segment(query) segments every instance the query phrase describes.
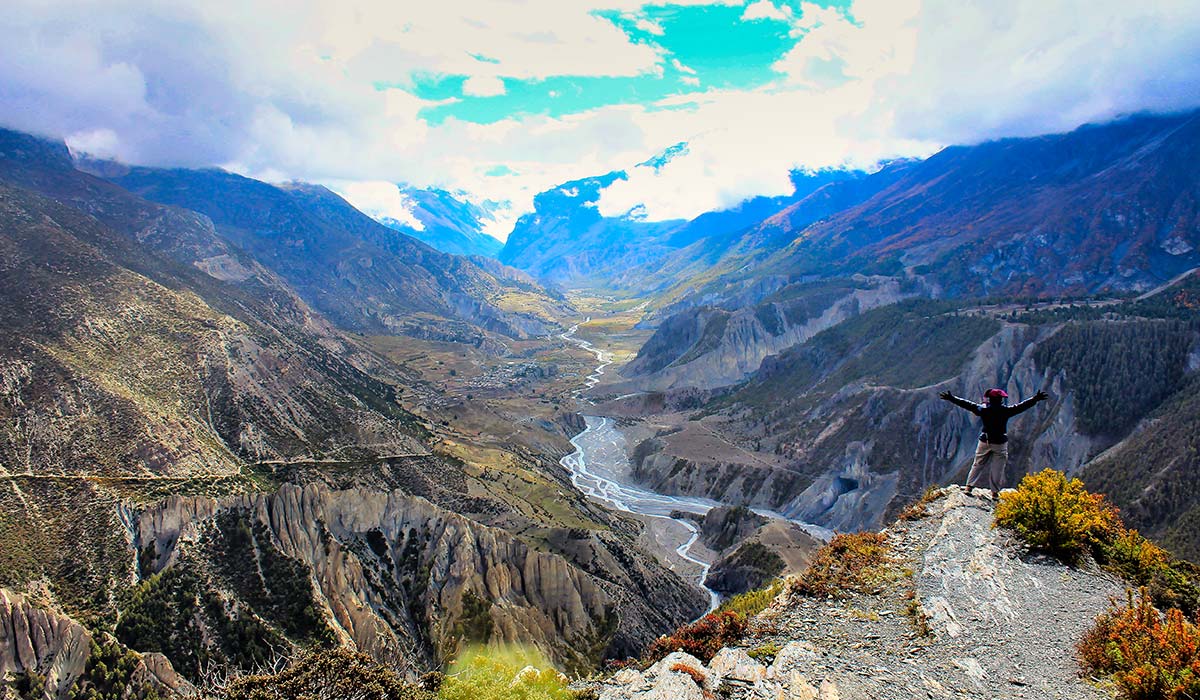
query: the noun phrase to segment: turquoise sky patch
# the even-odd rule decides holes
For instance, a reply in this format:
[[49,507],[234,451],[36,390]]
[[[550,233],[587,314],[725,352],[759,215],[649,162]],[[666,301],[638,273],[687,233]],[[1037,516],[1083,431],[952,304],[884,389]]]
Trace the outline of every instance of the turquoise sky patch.
[[[667,97],[714,89],[751,89],[770,84],[782,77],[770,67],[796,44],[788,22],[774,19],[741,20],[746,7],[717,5],[697,6],[666,5],[646,7],[635,16],[613,11],[596,12],[626,33],[631,41],[652,46],[661,54],[661,73],[626,77],[594,77],[560,76],[539,80],[504,79],[506,94],[483,97],[463,95],[464,75],[412,75],[412,92],[425,100],[455,100],[422,110],[421,116],[434,126],[449,118],[484,124],[508,118],[538,115],[557,117],[617,104],[649,104]],[[662,28],[662,34],[636,26],[645,19]],[[829,66],[830,79],[835,81],[840,66]],[[848,6],[850,0],[837,0],[824,5]],[[790,3],[795,14],[799,12],[799,0]],[[486,56],[473,56],[482,62],[495,62]]]

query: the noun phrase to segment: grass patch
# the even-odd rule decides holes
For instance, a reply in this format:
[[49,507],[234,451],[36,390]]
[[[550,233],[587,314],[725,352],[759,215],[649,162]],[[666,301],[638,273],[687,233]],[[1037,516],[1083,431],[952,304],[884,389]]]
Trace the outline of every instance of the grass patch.
[[494,647],[474,647],[461,654],[448,670],[438,696],[440,700],[572,700],[575,694],[567,688],[567,679],[553,667],[543,654],[532,648],[513,646]]
[[929,486],[918,499],[906,506],[897,516],[900,520],[907,521],[917,520],[929,516],[928,506],[943,495],[943,490],[936,486]]
[[905,593],[904,600],[905,602],[903,611],[905,615],[910,621],[916,633],[920,637],[929,637],[932,633],[929,617],[921,604],[919,596],[914,588],[910,587]]
[[782,647],[778,642],[768,642],[748,650],[746,654],[753,659],[765,665],[770,665],[781,651]]
[[806,571],[792,582],[791,591],[813,597],[845,597],[852,593],[871,593],[888,578],[893,560],[886,535],[879,533],[865,532],[863,533],[839,534],[817,552],[812,563]]

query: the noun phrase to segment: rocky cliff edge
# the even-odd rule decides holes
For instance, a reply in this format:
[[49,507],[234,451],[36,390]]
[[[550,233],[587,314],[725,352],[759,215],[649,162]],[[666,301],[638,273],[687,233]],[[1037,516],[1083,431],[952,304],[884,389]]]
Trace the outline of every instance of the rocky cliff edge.
[[601,700],[701,700],[713,693],[736,700],[910,700],[914,698],[996,698],[1093,700],[1110,696],[1079,675],[1074,644],[1123,587],[1117,579],[1092,567],[1069,568],[1053,560],[1030,554],[1006,532],[993,528],[993,501],[982,492],[948,486],[915,520],[899,521],[885,532],[894,556],[894,576],[873,593],[841,599],[814,599],[786,591],[752,622],[750,634],[737,646],[723,649],[707,664],[678,651],[643,671],[623,669],[596,688]]

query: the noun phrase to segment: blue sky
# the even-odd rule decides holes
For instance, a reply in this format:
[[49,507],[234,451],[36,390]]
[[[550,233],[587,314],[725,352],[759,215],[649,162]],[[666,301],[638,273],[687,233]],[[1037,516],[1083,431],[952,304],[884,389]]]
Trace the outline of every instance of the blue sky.
[[[404,220],[408,205],[395,184],[438,187],[504,203],[490,232],[502,238],[538,192],[573,179],[625,168],[630,175],[604,190],[597,206],[611,216],[637,208],[652,219],[691,217],[753,196],[787,194],[795,168],[871,167],[885,158],[926,156],[944,145],[1060,131],[1138,111],[1168,111],[1200,107],[1200,3],[1190,0],[873,0],[676,0],[668,4],[638,0],[439,0],[433,3],[317,0],[280,9],[273,0],[147,2],[137,0],[9,0],[0,16],[0,125],[65,139],[73,149],[136,164],[226,168],[268,180],[300,179],[328,184],[368,212]],[[688,148],[661,168],[633,167],[680,141]]]
[[[715,89],[750,89],[767,86],[784,76],[773,67],[800,39],[791,35],[792,23],[786,16],[745,19],[746,7],[739,5],[650,5],[635,15],[617,10],[596,10],[593,14],[608,21],[625,33],[631,42],[654,47],[664,57],[658,71],[632,76],[555,76],[536,80],[503,79],[504,94],[479,96],[464,93],[463,87],[470,75],[418,74],[412,78],[414,95],[432,101],[455,99],[452,103],[428,107],[421,112],[423,118],[436,125],[448,118],[486,124],[517,116],[540,115],[559,117],[612,105],[635,104],[650,106],[664,98]],[[813,6],[849,9],[847,2],[822,2]],[[801,12],[800,3],[779,3],[798,16]],[[477,60],[499,66],[497,60],[478,55]]]

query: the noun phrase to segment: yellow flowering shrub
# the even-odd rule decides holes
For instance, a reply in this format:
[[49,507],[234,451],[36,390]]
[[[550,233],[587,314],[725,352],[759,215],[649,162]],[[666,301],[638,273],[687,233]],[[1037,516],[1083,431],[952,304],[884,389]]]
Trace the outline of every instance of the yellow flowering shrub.
[[1101,495],[1088,493],[1078,479],[1068,479],[1060,472],[1048,469],[1025,477],[1015,491],[1002,494],[995,515],[995,524],[1012,530],[1033,548],[1053,555],[1069,563],[1076,563],[1085,552],[1091,554],[1098,564],[1135,586],[1143,587],[1152,603],[1164,609],[1177,608],[1190,615],[1200,609],[1200,570],[1189,562],[1178,560],[1136,531],[1125,527],[1116,510]]
[[1012,530],[1032,548],[1073,563],[1086,551],[1102,543],[1111,541],[1122,526],[1116,509],[1100,495],[1088,493],[1079,479],[1067,479],[1063,473],[1048,468],[1040,473],[1025,475],[1016,490],[1001,494],[995,513],[995,524]]

